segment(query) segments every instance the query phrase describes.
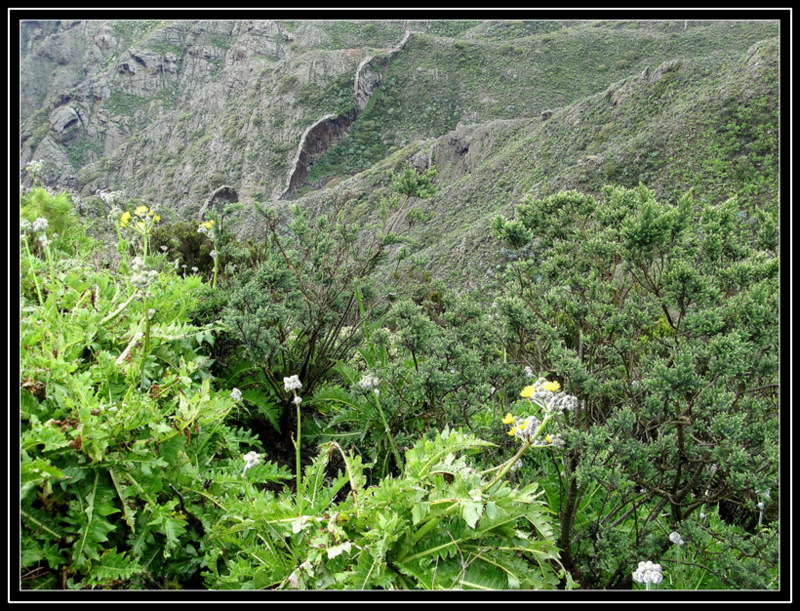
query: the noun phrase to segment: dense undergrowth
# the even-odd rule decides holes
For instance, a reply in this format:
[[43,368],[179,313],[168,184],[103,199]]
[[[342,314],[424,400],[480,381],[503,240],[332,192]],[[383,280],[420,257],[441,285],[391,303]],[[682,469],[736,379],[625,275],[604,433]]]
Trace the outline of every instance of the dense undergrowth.
[[675,203],[659,202],[647,188],[606,187],[600,199],[570,191],[519,205],[515,219],[498,217],[489,228],[511,254],[494,301],[456,294],[415,268],[403,235],[415,221],[415,203],[434,194],[435,171],[397,174],[373,225],[357,225],[339,208],[313,221],[295,208],[288,218],[257,204],[269,240],[242,244],[226,232],[223,213],[194,225],[161,223],[158,210],[132,202],[111,211],[119,239],[111,266],[67,197],[36,186],[22,197],[20,301],[21,589],[550,589],[561,588],[763,589],[779,587],[778,284],[777,208],[750,209],[735,199],[713,206],[688,194]]

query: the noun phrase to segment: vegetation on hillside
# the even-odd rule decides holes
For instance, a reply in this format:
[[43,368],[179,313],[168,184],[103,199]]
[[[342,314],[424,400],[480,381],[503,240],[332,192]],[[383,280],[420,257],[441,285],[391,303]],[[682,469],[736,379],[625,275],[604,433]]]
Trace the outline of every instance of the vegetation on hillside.
[[714,204],[687,192],[677,201],[661,200],[647,187],[604,186],[599,196],[569,191],[523,201],[512,216],[498,216],[481,231],[509,261],[497,280],[494,304],[455,293],[417,267],[405,247],[420,208],[437,193],[436,171],[397,171],[372,222],[355,219],[346,205],[331,205],[325,217],[257,205],[268,241],[242,244],[228,230],[224,209],[193,227],[161,220],[162,211],[139,202],[118,202],[111,215],[118,236],[110,260],[72,207],[70,196],[36,188],[22,194],[20,313],[21,589],[553,589],[557,588],[770,589],[779,588],[778,285],[779,251],[775,206],[752,210],[736,197]]

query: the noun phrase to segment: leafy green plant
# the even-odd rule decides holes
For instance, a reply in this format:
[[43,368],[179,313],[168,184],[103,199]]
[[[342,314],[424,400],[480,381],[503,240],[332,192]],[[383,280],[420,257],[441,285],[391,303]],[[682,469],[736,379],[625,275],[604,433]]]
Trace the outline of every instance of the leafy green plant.
[[[179,278],[167,270],[156,271],[158,259],[147,258],[155,275],[147,274],[147,287],[135,279],[140,271],[125,279],[92,268],[89,255],[72,261],[65,268],[56,251],[50,275],[40,275],[42,299],[30,301],[23,294],[21,306],[20,415],[22,549],[20,585],[26,588],[166,587],[195,580],[203,553],[203,520],[213,520],[213,508],[221,504],[215,497],[240,484],[238,473],[242,445],[259,448],[261,443],[247,431],[232,429],[224,421],[236,402],[226,393],[213,390],[202,347],[213,341],[212,326],[192,326],[183,318],[201,281],[198,277]],[[265,481],[278,481],[290,475],[273,465],[263,465],[260,473]],[[139,234],[142,248],[146,236]]]
[[[297,497],[260,495],[226,515],[210,532],[210,539],[227,549],[223,567],[210,563],[212,569],[204,574],[208,588],[344,589],[554,589],[562,578],[569,588],[575,586],[560,566],[549,512],[539,498],[541,491],[535,482],[520,489],[508,485],[499,477],[481,473],[469,465],[469,455],[489,444],[467,434],[446,429],[429,440],[421,440],[407,452],[403,472],[399,478],[385,478],[376,486],[365,487],[361,458],[343,450],[335,441],[324,443],[316,460],[307,468]],[[326,477],[326,467],[335,455],[340,458],[341,470],[332,478]],[[258,521],[244,517],[252,514],[269,516]],[[343,489],[348,489],[344,500],[336,500]]]

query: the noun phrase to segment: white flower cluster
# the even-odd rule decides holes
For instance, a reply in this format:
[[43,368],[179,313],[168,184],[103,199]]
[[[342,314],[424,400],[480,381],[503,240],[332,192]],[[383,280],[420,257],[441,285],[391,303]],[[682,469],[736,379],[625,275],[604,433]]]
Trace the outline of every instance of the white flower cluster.
[[509,433],[521,441],[526,442],[534,435],[541,423],[535,416],[529,416],[524,418],[514,418],[513,426]]
[[253,451],[243,456],[245,462],[245,466],[241,476],[243,478],[245,475],[246,471],[260,463],[260,455]]
[[157,281],[159,273],[156,270],[148,269],[143,258],[138,256],[133,259],[131,266],[131,270],[132,272],[130,280],[131,284],[136,288],[144,291],[147,287]]
[[233,388],[231,391],[230,396],[233,401],[237,402],[241,400],[242,396],[242,392],[237,388]]
[[673,543],[679,545],[683,545],[685,542],[681,537],[679,533],[674,531],[669,535],[669,540]]
[[379,385],[380,381],[377,377],[371,374],[369,374],[363,377],[362,377],[358,384],[359,384],[360,388],[366,391],[375,389]]
[[47,219],[41,217],[36,219],[33,223],[32,228],[35,233],[43,233],[47,231],[49,225]]
[[42,160],[32,160],[26,165],[25,169],[28,174],[35,178],[42,170],[43,162]]
[[[116,200],[121,198],[123,194],[123,191],[119,190],[118,191],[114,191],[100,192],[98,195],[103,202],[107,204],[113,204]],[[121,217],[121,211],[120,214]]]
[[284,383],[284,387],[287,392],[298,389],[302,388],[302,385],[297,375],[292,376],[283,378]]
[[558,392],[559,386],[557,382],[548,381],[546,378],[540,377],[532,384],[532,393],[524,395],[528,397],[534,402],[543,407],[546,416],[576,409],[578,402],[577,397],[563,392]]
[[554,446],[552,447],[563,448],[564,446],[564,442],[562,438],[557,434],[548,435],[545,436],[544,440],[539,440],[533,445]]
[[650,561],[645,562],[639,562],[637,570],[633,574],[633,579],[640,583],[651,584],[658,584],[663,580],[663,576],[661,572],[661,566]]

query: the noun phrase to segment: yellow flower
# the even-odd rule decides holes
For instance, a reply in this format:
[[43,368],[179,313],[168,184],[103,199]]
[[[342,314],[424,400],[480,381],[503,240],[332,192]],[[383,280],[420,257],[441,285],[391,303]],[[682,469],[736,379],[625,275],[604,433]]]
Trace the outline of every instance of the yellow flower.
[[154,217],[154,221],[156,222],[160,221],[160,216],[156,215]]
[[552,444],[552,439],[550,435],[551,434],[547,434],[545,440],[548,444]]
[[145,223],[142,221],[140,221],[136,223],[136,228],[141,231],[144,231],[145,229]]
[[516,432],[516,427],[512,427],[508,432],[507,434],[511,436],[514,436]]
[[122,225],[127,226],[129,221],[130,221],[131,216],[130,212],[126,211],[120,218],[120,221]]
[[552,381],[554,382],[547,382],[543,384],[544,389],[545,389],[552,392],[557,392],[560,388],[560,384],[556,381]]
[[134,213],[139,216],[142,216],[146,214],[148,209],[146,205],[141,205],[135,209]]
[[534,386],[527,386],[521,391],[520,396],[523,397],[528,398],[532,396],[534,394],[535,390]]
[[505,424],[511,424],[514,422],[514,418],[511,413],[507,413],[501,422]]

